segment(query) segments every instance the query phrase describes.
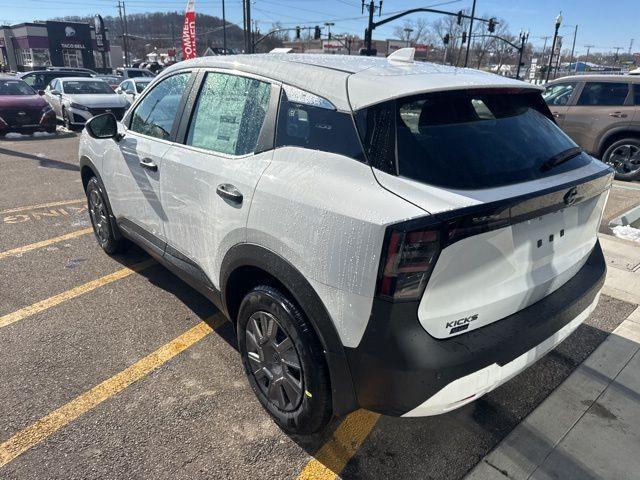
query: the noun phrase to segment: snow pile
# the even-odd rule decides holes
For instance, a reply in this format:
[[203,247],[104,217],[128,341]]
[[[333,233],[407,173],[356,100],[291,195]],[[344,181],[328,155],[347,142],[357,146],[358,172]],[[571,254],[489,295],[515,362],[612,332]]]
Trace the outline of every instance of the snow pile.
[[55,133],[43,132],[39,132],[39,131],[33,133],[33,137],[44,137],[55,136]]
[[30,135],[25,135],[15,132],[10,132],[5,134],[4,138],[11,139],[25,138],[29,136]]
[[624,226],[620,225],[612,228],[612,230],[616,237],[637,242],[640,242],[640,229],[635,228],[628,225]]
[[5,134],[4,137],[6,139],[20,139],[34,137],[34,138],[55,136],[57,134],[41,131],[37,131],[30,134],[24,134],[16,132],[10,132]]

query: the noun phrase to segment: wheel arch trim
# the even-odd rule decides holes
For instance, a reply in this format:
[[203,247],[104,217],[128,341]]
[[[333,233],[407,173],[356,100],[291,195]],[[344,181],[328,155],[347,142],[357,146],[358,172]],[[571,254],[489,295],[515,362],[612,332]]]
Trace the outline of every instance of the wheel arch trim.
[[640,138],[640,125],[637,126],[633,125],[626,125],[613,128],[604,133],[598,142],[596,151],[595,153],[601,158],[604,154],[606,149],[605,147],[608,143],[611,138],[615,136],[619,136],[621,134],[630,134],[636,136]]
[[330,316],[320,297],[312,286],[302,274],[289,262],[278,254],[260,245],[250,243],[236,244],[226,254],[221,264],[220,277],[220,289],[225,310],[230,316],[234,315],[228,306],[229,292],[229,281],[233,273],[242,267],[255,267],[276,278],[289,292],[297,304],[302,308],[320,341],[324,351],[330,375],[334,413],[341,415],[357,409],[357,403],[349,366],[342,342]]

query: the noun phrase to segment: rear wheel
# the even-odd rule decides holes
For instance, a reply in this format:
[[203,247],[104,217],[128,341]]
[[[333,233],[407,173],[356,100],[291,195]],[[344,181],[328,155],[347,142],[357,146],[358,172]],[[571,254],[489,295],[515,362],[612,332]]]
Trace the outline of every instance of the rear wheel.
[[95,236],[98,243],[105,252],[109,254],[113,254],[123,251],[125,246],[125,240],[114,232],[113,226],[110,220],[106,200],[106,196],[100,183],[96,177],[92,177],[87,184],[86,192],[88,203],[88,209],[90,218]]
[[303,312],[277,289],[262,285],[254,288],[245,297],[240,306],[237,325],[238,341],[243,364],[250,384],[259,401],[280,427],[287,432],[298,434],[310,434],[325,428],[331,417],[331,393],[328,372],[322,348]]
[[615,178],[619,180],[635,180],[640,178],[640,139],[634,138],[626,138],[615,142],[606,149],[603,156],[603,161],[615,170]]

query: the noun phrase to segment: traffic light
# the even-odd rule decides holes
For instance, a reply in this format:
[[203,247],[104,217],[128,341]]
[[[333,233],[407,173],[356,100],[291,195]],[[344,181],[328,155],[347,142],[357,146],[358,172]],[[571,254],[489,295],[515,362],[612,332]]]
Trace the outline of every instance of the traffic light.
[[443,40],[444,45],[448,45],[450,41],[450,33],[449,35],[448,33],[444,35]]
[[462,33],[462,44],[465,44],[467,40],[467,33],[468,32],[464,31]]
[[300,40],[301,36],[301,30],[300,26],[296,26],[295,30],[296,32],[296,39],[299,40]]
[[491,34],[492,33],[495,31],[495,25],[496,23],[494,18],[490,18],[488,22],[488,30]]
[[317,40],[321,38],[321,31],[320,27],[316,25],[314,31],[314,39]]
[[457,14],[457,24],[460,25],[462,24],[463,12],[463,10],[459,10]]

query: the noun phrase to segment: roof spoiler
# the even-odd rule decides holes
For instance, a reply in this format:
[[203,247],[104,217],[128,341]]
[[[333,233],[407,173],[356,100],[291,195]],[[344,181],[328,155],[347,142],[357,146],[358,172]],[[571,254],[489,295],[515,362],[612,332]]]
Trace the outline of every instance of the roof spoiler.
[[387,57],[387,61],[391,62],[414,63],[415,48],[411,47],[401,48],[392,53]]

